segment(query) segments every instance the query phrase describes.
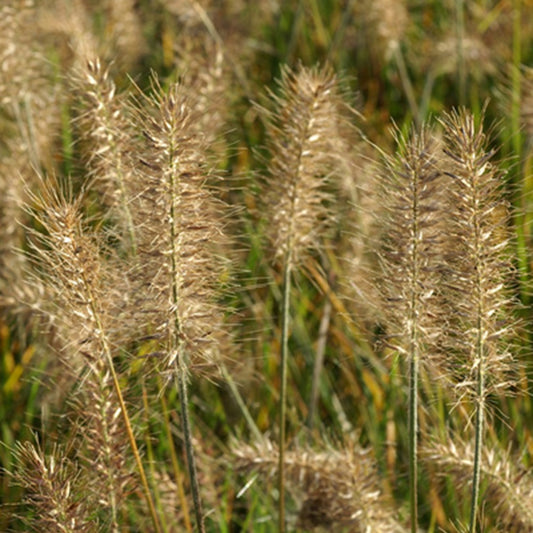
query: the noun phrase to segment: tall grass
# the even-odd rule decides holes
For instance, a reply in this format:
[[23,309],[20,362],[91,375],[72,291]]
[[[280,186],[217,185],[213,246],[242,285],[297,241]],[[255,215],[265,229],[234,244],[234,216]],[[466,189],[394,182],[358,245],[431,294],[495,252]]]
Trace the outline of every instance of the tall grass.
[[533,21],[524,2],[299,2],[52,1],[48,3],[8,0],[0,9],[0,339],[1,531],[380,531],[530,531],[531,321],[531,146]]

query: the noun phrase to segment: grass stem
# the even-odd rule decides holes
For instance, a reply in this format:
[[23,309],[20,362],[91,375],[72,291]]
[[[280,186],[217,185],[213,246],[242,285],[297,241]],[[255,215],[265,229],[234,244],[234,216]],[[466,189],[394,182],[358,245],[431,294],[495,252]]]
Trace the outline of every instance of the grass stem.
[[194,507],[197,526],[197,530],[201,533],[205,533],[205,525],[199,489],[198,479],[192,439],[192,434],[190,422],[188,402],[187,377],[183,369],[178,367],[178,362],[175,360],[175,367],[177,375],[177,381],[182,423],[189,474]]
[[285,454],[286,422],[287,371],[289,326],[290,316],[291,265],[292,260],[290,247],[285,258],[284,267],[283,286],[282,321],[281,344],[281,366],[280,373],[281,377],[279,407],[279,455],[278,478],[279,500],[279,533],[284,533],[285,529]]

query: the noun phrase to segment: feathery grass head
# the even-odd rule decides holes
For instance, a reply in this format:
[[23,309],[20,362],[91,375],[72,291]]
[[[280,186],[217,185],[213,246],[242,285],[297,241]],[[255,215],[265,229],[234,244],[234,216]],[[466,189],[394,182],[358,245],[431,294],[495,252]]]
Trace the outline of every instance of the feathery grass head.
[[133,132],[127,119],[124,99],[118,94],[114,81],[110,78],[109,68],[105,68],[98,57],[88,58],[83,66],[75,70],[74,79],[74,87],[80,100],[80,113],[77,119],[78,128],[83,142],[82,146],[91,179],[91,187],[101,193],[101,201],[105,207],[109,209],[109,216],[119,227],[119,233],[127,250],[131,253],[135,250],[135,231],[131,209],[131,200],[134,195],[131,162],[128,156],[133,144]]
[[[88,230],[82,216],[81,197],[74,199],[64,194],[55,178],[43,179],[38,192],[30,194],[29,212],[42,227],[44,232],[33,231],[31,246],[34,260],[52,301],[42,302],[43,308],[58,324],[64,343],[67,358],[77,354],[86,362],[101,359],[103,350],[112,349],[119,344],[119,333],[122,326],[120,308],[124,302],[118,270],[111,267],[111,258],[103,259],[101,240]],[[71,358],[70,363],[77,366]]]
[[384,241],[380,259],[382,274],[379,284],[384,301],[382,306],[388,321],[387,334],[391,336],[391,344],[401,353],[418,359],[431,368],[431,348],[440,332],[439,310],[437,301],[438,281],[442,250],[439,233],[443,207],[442,180],[435,137],[427,126],[418,133],[413,130],[408,137],[396,136],[397,154],[386,161],[382,169],[381,204],[387,211],[381,214],[384,218],[385,226],[382,232]]
[[[494,152],[488,149],[486,136],[471,114],[463,109],[446,114],[442,120],[445,131],[445,153],[447,157],[441,164],[450,180],[450,241],[446,259],[450,269],[448,282],[451,305],[450,312],[451,352],[457,355],[450,358],[450,372],[458,378],[458,391],[473,393],[481,401],[489,394],[508,389],[516,369],[509,342],[512,337],[516,320],[512,314],[515,303],[509,293],[508,286],[514,275],[509,253],[509,207],[502,194],[503,174],[491,162]],[[482,392],[477,386],[481,374],[484,384]]]
[[139,165],[139,202],[135,212],[139,249],[139,266],[143,312],[159,333],[166,350],[165,367],[171,367],[183,348],[191,365],[212,364],[216,359],[221,336],[222,315],[217,300],[226,263],[220,252],[224,237],[221,213],[223,206],[214,196],[211,182],[215,179],[206,163],[204,142],[195,125],[197,116],[181,86],[173,83],[165,92],[158,82],[154,82],[153,95],[139,102],[135,111],[143,128],[145,145]]
[[268,176],[265,180],[266,201],[265,214],[269,221],[269,236],[277,257],[289,256],[292,263],[298,264],[308,252],[319,247],[322,234],[333,219],[331,208],[331,195],[328,191],[328,181],[338,162],[342,159],[344,146],[340,134],[344,124],[346,107],[342,100],[335,75],[328,67],[310,69],[301,66],[296,72],[284,69],[279,85],[279,95],[270,94],[276,109],[272,111],[263,111],[266,121],[270,153]]
[[382,61],[388,61],[394,51],[400,44],[404,37],[409,21],[409,14],[404,0],[367,0],[353,3],[356,17],[360,20],[364,21],[363,31],[365,32],[367,42],[370,48],[374,53],[374,57]]

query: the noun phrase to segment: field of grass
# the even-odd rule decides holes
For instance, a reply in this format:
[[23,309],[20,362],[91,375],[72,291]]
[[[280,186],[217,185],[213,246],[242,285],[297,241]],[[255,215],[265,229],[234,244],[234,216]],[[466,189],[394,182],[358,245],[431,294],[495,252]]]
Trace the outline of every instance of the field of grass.
[[533,311],[533,4],[531,0],[219,0],[2,0],[0,14],[0,531],[72,532],[438,532],[533,532]]

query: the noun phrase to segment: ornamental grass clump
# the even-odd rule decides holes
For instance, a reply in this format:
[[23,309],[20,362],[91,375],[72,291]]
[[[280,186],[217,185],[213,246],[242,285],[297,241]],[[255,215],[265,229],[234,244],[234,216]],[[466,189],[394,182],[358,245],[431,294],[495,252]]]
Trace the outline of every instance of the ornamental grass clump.
[[[406,530],[397,519],[392,503],[380,486],[375,463],[370,450],[361,448],[357,443],[350,442],[340,447],[327,446],[320,452],[301,445],[285,454],[286,482],[300,504],[297,527],[307,531],[322,527],[348,528],[353,532],[378,531],[385,533],[402,533]],[[275,477],[279,466],[279,453],[276,446],[267,439],[255,445],[235,444],[234,451],[238,470],[250,474],[261,473],[263,478]]]

